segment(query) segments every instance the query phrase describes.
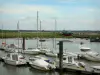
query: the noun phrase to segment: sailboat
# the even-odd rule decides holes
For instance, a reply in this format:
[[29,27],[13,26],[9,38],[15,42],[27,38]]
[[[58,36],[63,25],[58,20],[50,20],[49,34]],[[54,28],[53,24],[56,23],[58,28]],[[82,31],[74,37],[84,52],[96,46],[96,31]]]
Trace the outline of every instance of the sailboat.
[[41,51],[37,48],[30,48],[23,50],[22,53],[29,54],[39,54],[40,52]]
[[26,64],[26,60],[24,56],[20,54],[19,53],[19,20],[17,24],[18,36],[18,47],[16,48],[17,47],[13,44],[10,45],[11,47],[8,46],[7,50],[9,51],[7,52],[13,52],[11,53],[7,53],[7,55],[3,57],[2,58],[6,64],[15,65],[15,66],[22,65]]
[[47,53],[44,53],[48,56],[57,57],[57,54],[53,52],[55,51],[53,50],[56,50],[56,34],[55,36],[56,33],[56,27],[57,23],[55,18],[55,34],[53,35],[55,35],[53,42],[53,47],[52,51],[48,51]]
[[40,21],[40,33],[41,37],[39,41],[41,42],[41,46],[42,46],[42,42],[45,42],[46,40],[42,38],[42,34],[41,31],[42,33],[41,27],[42,29],[41,23],[41,19]]
[[38,47],[38,10],[37,13],[37,47],[35,48],[30,48],[23,50],[22,54],[23,53],[30,54],[39,54],[40,53],[40,49]]
[[39,42],[40,40],[40,46],[37,47],[40,49],[40,53],[44,54],[52,50],[49,49],[49,47],[48,49],[46,45],[43,45],[43,42],[47,41],[46,40],[42,38],[41,27],[41,20],[40,22],[40,34],[41,36]]
[[22,52],[22,49],[19,45],[19,32],[20,34],[19,27],[19,20],[17,24],[18,37],[17,40],[18,38],[18,45],[14,44],[16,43],[10,44],[9,43],[6,47],[5,51],[8,52],[12,53],[15,52]]
[[3,24],[2,26],[2,42],[0,48],[0,50],[5,50],[6,48],[6,44],[7,46],[6,41],[6,39],[4,43],[3,36],[4,36],[3,29]]
[[5,51],[8,52],[13,53],[14,52],[18,52],[18,49],[22,50],[21,49],[23,48],[19,47],[17,46],[19,45],[13,44],[8,44],[6,47]]
[[52,51],[50,51],[46,53],[47,56],[56,57],[57,57],[57,54]]

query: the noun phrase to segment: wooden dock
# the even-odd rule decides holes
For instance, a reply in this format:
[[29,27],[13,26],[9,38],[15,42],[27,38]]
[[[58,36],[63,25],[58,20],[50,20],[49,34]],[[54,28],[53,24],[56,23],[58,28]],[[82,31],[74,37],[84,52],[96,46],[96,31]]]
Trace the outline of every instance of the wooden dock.
[[[86,71],[88,70],[82,71],[84,70],[78,70],[66,68],[64,68],[61,70],[65,73],[70,72],[72,72],[78,75],[100,75],[100,73],[96,73],[92,71]],[[54,69],[58,72],[60,71],[60,68],[58,68]]]

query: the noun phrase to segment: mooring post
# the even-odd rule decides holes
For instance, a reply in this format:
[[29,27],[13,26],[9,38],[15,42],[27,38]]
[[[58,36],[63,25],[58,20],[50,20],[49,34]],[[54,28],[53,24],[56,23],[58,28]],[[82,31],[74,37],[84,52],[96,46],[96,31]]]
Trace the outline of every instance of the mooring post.
[[61,75],[62,75],[63,63],[63,41],[59,41],[59,66],[60,72],[59,70],[60,74]]
[[23,37],[23,44],[22,45],[24,51],[25,49],[25,37]]

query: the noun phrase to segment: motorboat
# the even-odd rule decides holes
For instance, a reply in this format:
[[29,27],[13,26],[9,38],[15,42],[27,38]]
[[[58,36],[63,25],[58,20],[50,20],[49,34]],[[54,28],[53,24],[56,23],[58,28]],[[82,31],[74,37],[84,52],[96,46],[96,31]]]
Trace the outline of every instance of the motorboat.
[[37,56],[38,57],[30,58],[29,61],[30,66],[36,69],[44,71],[52,70],[56,68],[54,63],[51,63],[50,60],[47,59],[43,57]]
[[[69,70],[78,70],[79,71],[80,70],[85,71],[85,63],[83,62],[75,61],[75,57],[71,55],[67,55],[69,56],[64,56],[63,59],[63,68],[67,68]],[[59,63],[59,59],[57,62]]]
[[92,49],[88,47],[81,47],[80,50],[86,52],[84,51],[88,51]]
[[89,48],[84,47],[81,51],[80,55],[81,57],[91,61],[100,61],[100,54],[94,51]]
[[15,65],[16,66],[21,65],[25,65],[26,64],[26,60],[24,56],[18,53],[8,53],[6,56],[2,57],[2,58],[6,64]]
[[38,56],[35,56],[32,58],[29,59],[42,59],[47,62],[51,64],[55,64],[55,61],[52,61],[54,60],[43,56],[36,55]]
[[92,50],[91,49],[91,48],[83,43],[82,41],[79,46],[80,51],[84,52]]
[[36,48],[29,48],[27,49],[22,51],[22,53],[29,54],[39,54],[40,53],[40,49]]
[[63,66],[69,69],[76,70],[85,70],[85,64],[82,62],[74,61],[75,58],[74,57],[70,55],[71,56],[67,56],[63,58]]
[[70,55],[73,56],[76,60],[78,55],[77,53],[74,53],[66,51],[66,52],[63,53],[63,56],[68,56]]
[[86,51],[88,52],[83,52],[81,53],[81,57],[91,61],[99,61],[100,63],[100,54],[94,51]]
[[92,70],[92,72],[99,73],[100,73],[100,66],[91,66]]

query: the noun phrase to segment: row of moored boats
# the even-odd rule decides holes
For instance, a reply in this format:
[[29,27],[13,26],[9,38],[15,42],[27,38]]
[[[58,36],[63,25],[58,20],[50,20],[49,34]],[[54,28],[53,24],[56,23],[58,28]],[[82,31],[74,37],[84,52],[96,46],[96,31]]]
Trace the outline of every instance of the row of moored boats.
[[[53,53],[50,49],[44,48],[31,49],[25,50],[22,51],[22,49],[18,47],[13,44],[7,46],[5,46],[7,47],[3,50],[7,52],[7,55],[1,58],[3,59],[5,63],[12,65],[17,65],[15,66],[20,65],[24,65],[28,63],[29,63],[30,66],[37,69],[46,71],[51,70],[53,70],[57,68],[59,63],[59,57],[58,59],[57,54]],[[89,48],[85,47],[82,47],[80,48],[81,52],[76,54],[69,52],[64,53],[63,56],[63,67],[70,69],[77,70],[87,71],[86,70],[86,66],[84,62],[80,62],[75,60],[78,56],[79,57],[87,59],[93,61],[100,61],[100,57],[99,53],[93,51]],[[55,60],[52,60],[42,56],[37,55],[33,57],[27,58],[30,60],[26,60],[26,57],[22,55],[24,54],[22,53],[28,54],[36,54],[41,53],[45,54],[44,53],[50,56],[52,56],[56,57]],[[91,66],[92,70],[90,71],[94,72],[93,71],[97,73],[100,73],[100,66]],[[20,51],[21,53],[19,53]]]

